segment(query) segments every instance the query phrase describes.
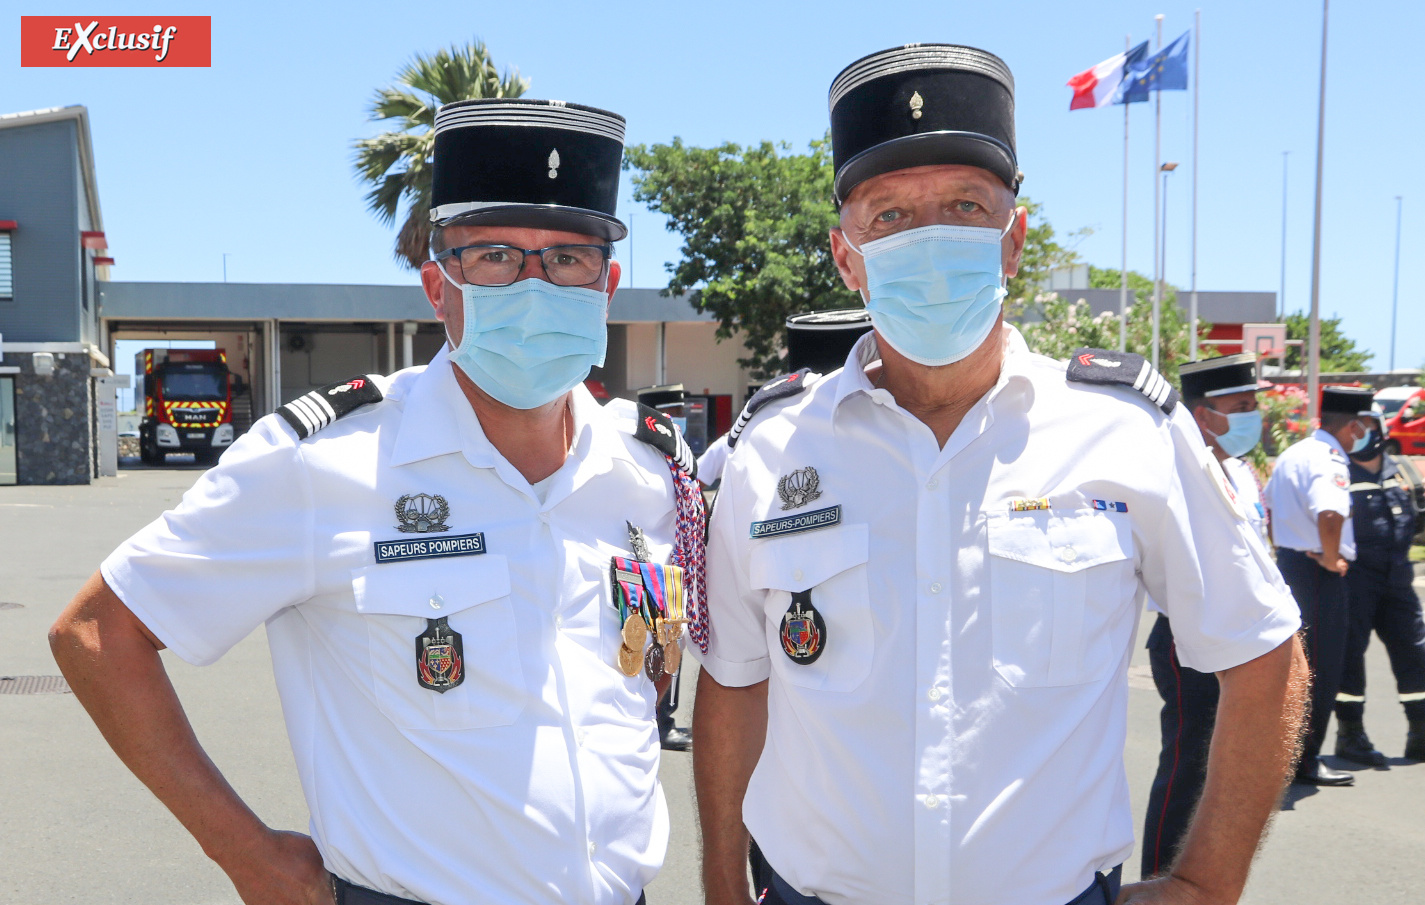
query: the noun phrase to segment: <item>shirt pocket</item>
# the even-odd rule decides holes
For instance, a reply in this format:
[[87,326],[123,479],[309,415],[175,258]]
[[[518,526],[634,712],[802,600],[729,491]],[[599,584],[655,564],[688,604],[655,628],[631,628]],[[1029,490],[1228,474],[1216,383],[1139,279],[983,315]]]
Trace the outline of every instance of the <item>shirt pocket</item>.
[[[511,601],[508,563],[503,555],[485,554],[481,556],[372,565],[353,572],[352,584],[356,607],[366,627],[370,689],[379,708],[396,725],[406,729],[456,730],[511,725],[524,709],[526,693],[516,621]],[[429,627],[427,620],[446,617],[449,628],[462,636],[464,681],[442,693],[419,685],[416,655],[417,638]]]
[[[765,608],[768,649],[778,677],[800,688],[847,693],[861,684],[870,673],[874,651],[874,627],[868,589],[869,530],[866,524],[850,524],[755,542],[748,564],[751,588],[766,590]],[[793,661],[781,648],[782,619],[791,606],[793,593],[810,590],[813,608],[822,615],[826,628],[823,652],[813,663]]]
[[997,673],[1013,687],[1037,687],[1077,685],[1103,680],[1111,674],[1121,659],[1120,636],[1131,631],[1133,609],[1122,604],[1136,596],[1132,538],[1127,521],[1100,514],[1052,510],[1020,512],[990,516],[987,523],[993,661]]

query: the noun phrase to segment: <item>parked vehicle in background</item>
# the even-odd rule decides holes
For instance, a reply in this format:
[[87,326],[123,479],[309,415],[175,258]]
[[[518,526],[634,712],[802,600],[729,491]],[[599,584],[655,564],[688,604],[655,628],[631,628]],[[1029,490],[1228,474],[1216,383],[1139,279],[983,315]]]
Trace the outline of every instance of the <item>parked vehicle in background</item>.
[[136,354],[135,373],[141,380],[140,390],[143,395],[143,417],[139,424],[140,458],[146,464],[162,463],[168,453],[192,453],[199,463],[212,463],[234,439],[232,407],[233,378],[228,369],[224,350],[147,349]]
[[1411,398],[1421,387],[1405,386],[1403,387],[1387,387],[1374,394],[1373,401],[1380,406],[1387,420],[1399,412],[1405,402]]
[[[1410,394],[1392,411],[1385,408],[1385,402],[1381,401],[1382,408],[1386,410],[1387,450],[1393,454],[1401,454],[1413,456],[1425,456],[1425,388],[1401,388],[1411,390]],[[1380,401],[1380,393],[1376,398]]]

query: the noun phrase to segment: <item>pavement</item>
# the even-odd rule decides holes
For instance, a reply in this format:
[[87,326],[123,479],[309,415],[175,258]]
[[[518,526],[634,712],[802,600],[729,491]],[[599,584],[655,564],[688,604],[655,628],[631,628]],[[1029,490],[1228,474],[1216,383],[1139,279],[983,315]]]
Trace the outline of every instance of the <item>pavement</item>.
[[[226,879],[170,815],[112,754],[72,694],[0,695],[0,904],[13,905],[144,903],[155,905],[232,905],[239,901]],[[1425,897],[1425,765],[1393,760],[1389,770],[1366,770],[1327,758],[1334,766],[1356,769],[1357,785],[1349,789],[1291,788],[1260,854],[1243,902],[1252,905],[1305,905],[1366,901],[1379,905],[1418,905]],[[119,542],[179,499],[201,469],[177,459],[166,467],[120,469],[120,475],[84,487],[0,487],[0,676],[57,676],[45,631],[81,584]],[[170,676],[208,753],[254,810],[275,827],[304,831],[308,819],[285,734],[264,636],[259,630],[212,667],[195,668],[164,653]],[[660,770],[674,830],[664,870],[647,891],[652,905],[692,905],[701,901],[690,756],[667,752]],[[1139,826],[1158,751],[1157,699],[1140,642],[1130,672],[1129,731],[1124,760]],[[1380,644],[1368,651],[1368,685],[1375,697],[1365,716],[1370,737],[1388,754],[1403,750],[1405,726]],[[678,723],[685,724],[693,706],[696,664],[690,664]],[[1125,867],[1125,881],[1137,878],[1137,855]]]

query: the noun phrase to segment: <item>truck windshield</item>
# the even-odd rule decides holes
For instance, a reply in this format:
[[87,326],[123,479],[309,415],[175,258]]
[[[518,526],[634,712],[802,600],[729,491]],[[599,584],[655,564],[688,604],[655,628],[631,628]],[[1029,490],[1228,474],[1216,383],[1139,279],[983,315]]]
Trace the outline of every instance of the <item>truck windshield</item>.
[[184,401],[221,400],[226,398],[226,372],[204,370],[202,371],[168,371],[162,376],[163,392],[164,397],[173,401]]

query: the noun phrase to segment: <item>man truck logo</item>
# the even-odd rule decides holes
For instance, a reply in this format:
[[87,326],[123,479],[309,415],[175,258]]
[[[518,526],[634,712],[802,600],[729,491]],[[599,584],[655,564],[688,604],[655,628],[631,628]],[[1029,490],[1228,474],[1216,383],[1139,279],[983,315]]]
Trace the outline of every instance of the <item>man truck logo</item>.
[[211,16],[150,17],[144,16],[91,17],[86,16],[21,16],[21,66],[27,67],[211,67]]

